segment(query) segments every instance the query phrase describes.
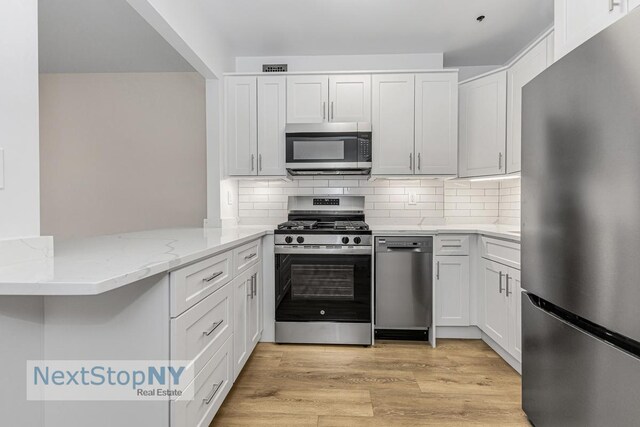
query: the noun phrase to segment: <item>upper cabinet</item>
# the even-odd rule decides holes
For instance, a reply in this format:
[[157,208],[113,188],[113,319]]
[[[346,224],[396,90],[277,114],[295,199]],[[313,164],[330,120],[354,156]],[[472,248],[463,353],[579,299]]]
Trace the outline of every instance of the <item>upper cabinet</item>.
[[421,175],[455,175],[457,171],[458,141],[458,78],[457,73],[427,73],[415,75],[415,150],[416,162],[415,173]]
[[384,74],[373,76],[372,127],[372,173],[378,175],[414,175],[414,112],[415,78],[413,74]]
[[501,71],[460,85],[459,105],[459,177],[467,177],[503,174],[505,170],[506,133],[507,83],[507,71]]
[[225,83],[225,131],[227,170],[228,176],[285,176],[284,161],[286,105],[286,76],[227,76]]
[[355,122],[371,122],[371,75],[301,75],[287,77],[287,123]]
[[624,16],[629,9],[637,6],[638,0],[555,0],[554,8],[555,46],[555,60],[560,58],[600,31]]
[[227,171],[229,175],[256,175],[257,141],[257,80],[255,76],[233,76],[225,79],[225,132],[227,160]]
[[512,173],[521,171],[521,140],[522,118],[522,88],[553,63],[553,33],[536,43],[525,55],[524,55],[515,62],[507,72],[507,85],[508,89],[507,102],[507,137],[506,160],[506,173]]

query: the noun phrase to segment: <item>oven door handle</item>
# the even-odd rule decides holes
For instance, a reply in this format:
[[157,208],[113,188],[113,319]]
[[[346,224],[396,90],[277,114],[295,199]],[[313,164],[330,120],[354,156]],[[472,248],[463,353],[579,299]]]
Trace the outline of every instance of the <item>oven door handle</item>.
[[275,250],[275,254],[289,254],[294,255],[298,254],[327,255],[372,255],[372,246],[364,246],[341,248],[322,248],[300,247],[280,247],[276,245]]

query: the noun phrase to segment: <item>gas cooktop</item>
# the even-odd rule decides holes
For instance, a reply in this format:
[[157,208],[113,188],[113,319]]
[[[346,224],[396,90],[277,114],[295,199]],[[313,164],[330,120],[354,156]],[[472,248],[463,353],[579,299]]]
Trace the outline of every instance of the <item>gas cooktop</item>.
[[331,221],[299,220],[301,221],[288,221],[278,225],[278,230],[291,231],[334,231],[338,232],[347,231],[365,231],[369,230],[369,226],[364,221],[351,221],[347,220]]

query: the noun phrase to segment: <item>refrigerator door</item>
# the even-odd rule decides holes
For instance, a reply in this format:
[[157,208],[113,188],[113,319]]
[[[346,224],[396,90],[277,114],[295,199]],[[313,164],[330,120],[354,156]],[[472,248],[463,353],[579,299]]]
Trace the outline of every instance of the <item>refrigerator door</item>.
[[553,65],[525,87],[523,92],[522,245],[522,285],[524,289],[591,321],[640,342],[640,324],[637,315],[640,299],[640,51],[640,9],[635,11],[594,37]]
[[638,425],[640,418],[640,406],[638,402],[638,386],[640,382],[640,360],[573,327],[533,305],[527,295],[523,293],[522,304],[522,316],[524,327],[523,338],[523,368],[522,372],[523,394],[523,408],[532,423],[537,426],[579,427],[609,427]]

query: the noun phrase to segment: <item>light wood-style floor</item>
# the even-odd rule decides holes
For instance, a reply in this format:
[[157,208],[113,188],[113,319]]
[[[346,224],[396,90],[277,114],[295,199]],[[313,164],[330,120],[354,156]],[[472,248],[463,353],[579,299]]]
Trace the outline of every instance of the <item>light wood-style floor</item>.
[[357,347],[259,344],[214,420],[211,426],[425,426],[480,426],[529,426],[521,407],[520,376],[483,342],[476,340],[438,340],[438,346],[435,350],[423,343],[383,342],[372,348]]

